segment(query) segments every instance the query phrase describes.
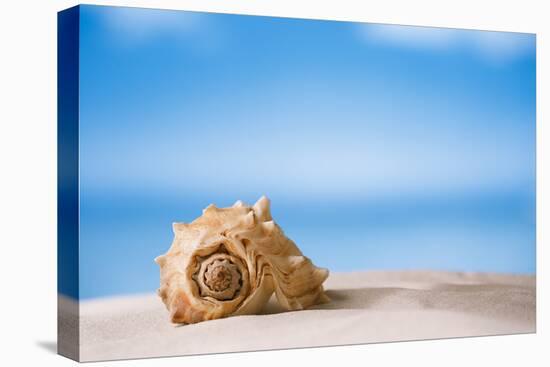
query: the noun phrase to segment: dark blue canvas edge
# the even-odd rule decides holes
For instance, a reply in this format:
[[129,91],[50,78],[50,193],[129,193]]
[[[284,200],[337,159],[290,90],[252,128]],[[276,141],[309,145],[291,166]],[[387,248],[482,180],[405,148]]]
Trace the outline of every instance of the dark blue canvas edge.
[[58,91],[57,110],[58,116],[57,137],[58,141],[57,150],[58,177],[57,194],[57,228],[58,234],[57,251],[58,325],[58,353],[74,360],[79,360],[79,309],[78,305],[79,291],[79,156],[79,31],[80,6],[76,6],[59,12],[57,18],[58,29],[57,33],[58,51],[57,75]]

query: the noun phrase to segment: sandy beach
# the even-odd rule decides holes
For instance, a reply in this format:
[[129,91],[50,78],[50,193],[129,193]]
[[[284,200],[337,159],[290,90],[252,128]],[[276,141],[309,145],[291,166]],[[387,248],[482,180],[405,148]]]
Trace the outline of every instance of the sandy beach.
[[[332,302],[303,311],[284,312],[272,298],[262,315],[240,316],[189,325],[173,325],[168,320],[168,313],[158,297],[153,294],[106,298],[80,302],[80,361],[88,361],[244,351],[398,341],[536,332],[536,297],[534,276],[494,274],[406,271],[402,272],[376,272],[332,273],[324,285]],[[61,320],[59,334],[70,335],[71,320]],[[67,299],[60,298],[60,307],[74,308]],[[59,345],[65,352],[71,346]]]

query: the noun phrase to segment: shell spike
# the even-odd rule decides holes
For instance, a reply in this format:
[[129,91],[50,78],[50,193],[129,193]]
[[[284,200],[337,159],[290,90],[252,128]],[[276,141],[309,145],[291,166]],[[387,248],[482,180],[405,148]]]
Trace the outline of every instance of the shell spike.
[[233,205],[232,207],[234,208],[238,208],[243,207],[245,206],[244,202],[240,200],[237,200]]
[[209,212],[217,209],[217,208],[214,204],[210,204],[204,209],[203,210],[203,214],[205,214]]
[[165,265],[166,261],[166,255],[162,255],[160,256],[159,256],[154,259],[155,263],[156,263],[161,267]]
[[253,209],[256,214],[256,216],[260,222],[271,221],[272,219],[270,211],[270,201],[266,196],[262,196],[253,206]]

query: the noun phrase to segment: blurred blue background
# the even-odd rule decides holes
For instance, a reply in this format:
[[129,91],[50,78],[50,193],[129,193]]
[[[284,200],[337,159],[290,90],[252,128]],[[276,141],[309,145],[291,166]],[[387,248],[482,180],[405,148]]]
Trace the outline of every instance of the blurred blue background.
[[172,240],[171,222],[194,220],[209,203],[224,207],[239,199],[252,203],[264,193],[271,199],[274,218],[315,264],[337,271],[384,269],[427,269],[535,274],[535,35],[491,32],[123,8],[81,6],[80,46],[80,299],[156,290],[159,283],[159,269],[152,259],[168,250]]

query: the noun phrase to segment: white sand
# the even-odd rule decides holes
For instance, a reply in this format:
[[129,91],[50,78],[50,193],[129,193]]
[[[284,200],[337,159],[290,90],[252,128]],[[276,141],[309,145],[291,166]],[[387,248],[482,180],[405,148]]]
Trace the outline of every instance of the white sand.
[[466,273],[428,272],[406,272],[365,272],[332,274],[325,284],[331,302],[306,311],[282,312],[272,298],[263,315],[233,317],[191,325],[175,326],[168,321],[168,313],[156,295],[127,296],[81,302],[80,361],[103,360],[290,348],[456,337],[535,332],[535,276]]

